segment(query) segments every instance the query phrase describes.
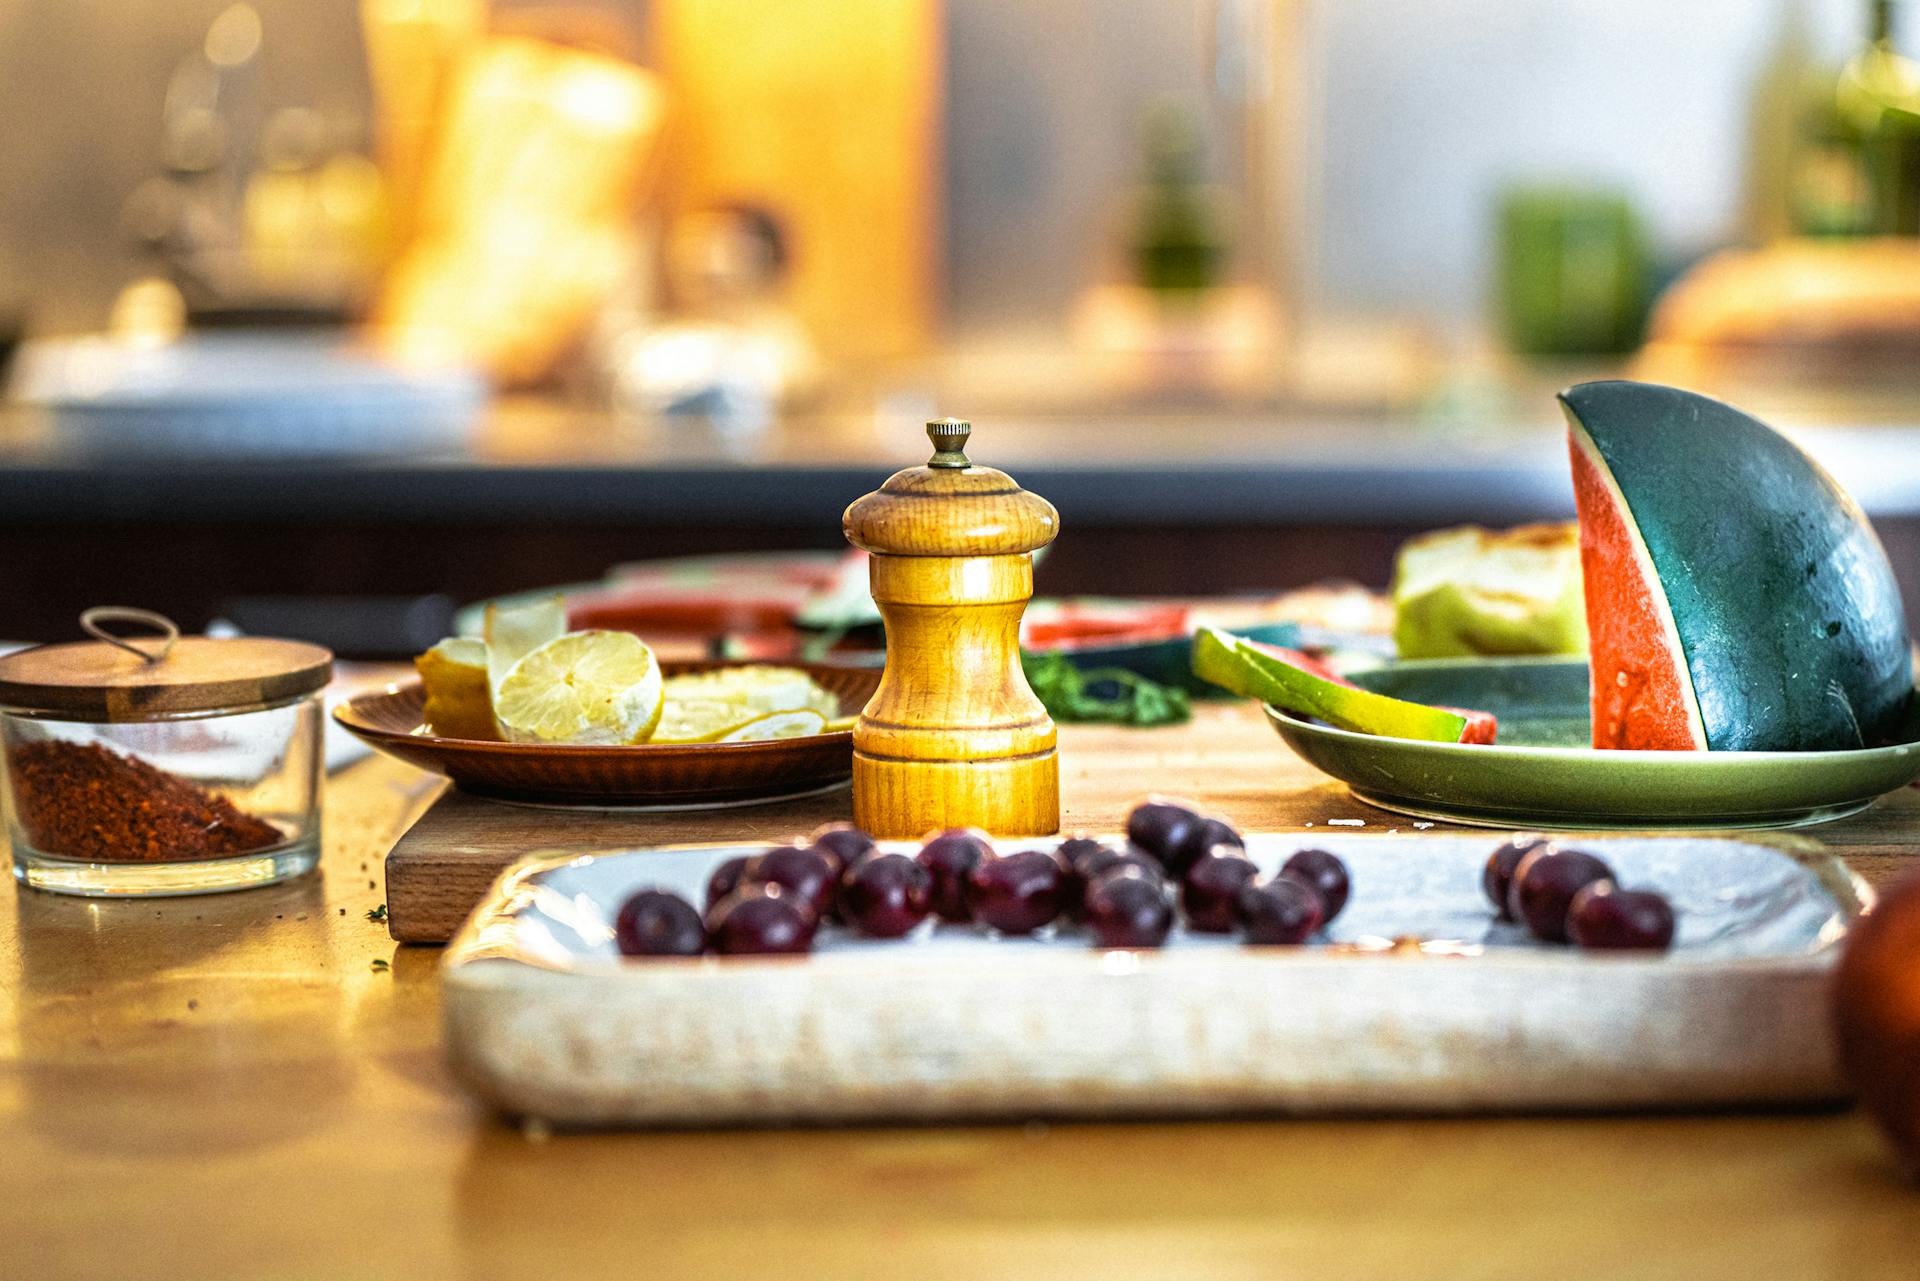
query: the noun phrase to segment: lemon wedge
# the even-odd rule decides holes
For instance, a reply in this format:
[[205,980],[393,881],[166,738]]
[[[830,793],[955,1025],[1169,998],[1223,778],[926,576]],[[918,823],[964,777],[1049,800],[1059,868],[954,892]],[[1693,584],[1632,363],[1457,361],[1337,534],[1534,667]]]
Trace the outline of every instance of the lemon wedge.
[[489,687],[496,695],[507,674],[524,657],[540,647],[559,638],[567,632],[565,601],[561,595],[513,606],[488,605],[484,615],[484,636]]
[[704,701],[732,703],[762,714],[803,709],[817,710],[823,717],[839,714],[838,698],[798,668],[767,665],[751,665],[678,675],[667,680],[667,697],[679,701]]
[[802,737],[822,733],[827,720],[818,710],[807,708],[774,712],[762,715],[723,734],[716,742],[731,743]]
[[645,742],[658,723],[663,709],[663,680],[657,660],[649,647],[632,633],[612,631],[580,631],[561,635],[528,652],[509,668],[493,690],[494,715],[509,741],[603,745]]
[[713,742],[757,719],[759,714],[736,703],[707,699],[686,699],[669,696],[665,700],[661,720],[648,741],[661,744],[672,743],[684,744]]
[[429,732],[439,736],[493,741],[499,737],[494,722],[485,643],[474,637],[448,637],[413,660],[425,690],[424,719]]

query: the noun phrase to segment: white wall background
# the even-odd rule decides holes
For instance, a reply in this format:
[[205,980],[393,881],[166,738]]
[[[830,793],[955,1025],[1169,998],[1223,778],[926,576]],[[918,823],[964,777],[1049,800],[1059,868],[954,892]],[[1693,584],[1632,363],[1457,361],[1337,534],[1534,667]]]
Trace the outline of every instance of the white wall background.
[[[1300,144],[1312,176],[1309,216],[1292,231],[1310,307],[1344,313],[1399,312],[1452,321],[1481,314],[1495,192],[1516,177],[1571,177],[1615,182],[1633,194],[1666,256],[1692,255],[1726,238],[1739,215],[1750,86],[1788,12],[1799,10],[1821,55],[1837,63],[1863,40],[1867,0],[1212,0],[1221,5],[1272,3],[1299,8],[1297,65],[1311,78],[1318,125]],[[1182,0],[952,0],[949,174],[951,315],[965,328],[1064,308],[1087,274],[1110,262],[1124,212],[1114,188],[1137,168],[1137,120],[1147,102],[1169,95],[1207,112],[1209,3]],[[1909,11],[1902,37],[1920,55],[1920,16]]]
[[[1725,237],[1740,215],[1748,94],[1785,12],[1800,8],[1824,53],[1838,60],[1858,44],[1866,27],[1866,0],[1318,0],[1316,18],[1324,77],[1318,244],[1311,275],[1318,304],[1346,310],[1414,310],[1452,317],[1481,308],[1495,190],[1512,176],[1573,176],[1616,181],[1632,193],[1668,254],[1696,252]],[[1910,51],[1920,30],[1909,14],[1903,35]]]

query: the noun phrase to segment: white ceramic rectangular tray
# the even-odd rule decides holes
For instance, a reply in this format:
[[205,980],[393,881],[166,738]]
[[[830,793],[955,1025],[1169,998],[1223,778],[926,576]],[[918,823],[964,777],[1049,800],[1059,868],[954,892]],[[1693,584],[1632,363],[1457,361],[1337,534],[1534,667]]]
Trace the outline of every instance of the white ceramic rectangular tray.
[[449,948],[443,963],[447,1048],[457,1074],[497,1109],[562,1125],[689,1125],[910,1118],[1497,1111],[1810,1102],[1840,1095],[1828,1030],[1825,989],[1836,946],[1869,894],[1836,859],[1804,837],[1594,837],[1576,842],[1606,857],[1627,885],[1661,888],[1679,911],[1678,939],[1670,954],[1594,954],[1538,944],[1492,916],[1478,884],[1495,836],[1250,835],[1248,851],[1265,872],[1308,844],[1336,851],[1352,869],[1353,899],[1321,944],[1266,949],[1179,931],[1160,951],[1100,952],[1078,930],[1018,940],[945,924],[890,943],[825,929],[811,957],[623,960],[612,945],[610,919],[625,895],[651,884],[699,901],[711,868],[747,847],[700,847],[530,858],[504,874]]

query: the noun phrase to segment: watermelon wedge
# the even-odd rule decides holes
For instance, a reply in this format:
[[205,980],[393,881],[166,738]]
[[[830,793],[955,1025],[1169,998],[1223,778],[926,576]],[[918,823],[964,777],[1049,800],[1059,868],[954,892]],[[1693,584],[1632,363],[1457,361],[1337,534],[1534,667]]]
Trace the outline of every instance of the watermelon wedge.
[[1809,456],[1767,425],[1719,401],[1670,387],[1610,380],[1575,386],[1559,396],[1567,418],[1591,648],[1593,744],[1597,748],[1676,750],[1829,750],[1857,748],[1887,740],[1901,720],[1914,683],[1901,595],[1884,551],[1860,509]]
[[1357,687],[1307,655],[1282,647],[1253,641],[1213,628],[1201,628],[1195,633],[1192,662],[1195,675],[1243,697],[1252,697],[1295,714],[1312,716],[1343,729],[1382,736],[1446,742],[1492,743],[1497,730],[1495,718],[1489,713],[1438,708],[1377,694]]

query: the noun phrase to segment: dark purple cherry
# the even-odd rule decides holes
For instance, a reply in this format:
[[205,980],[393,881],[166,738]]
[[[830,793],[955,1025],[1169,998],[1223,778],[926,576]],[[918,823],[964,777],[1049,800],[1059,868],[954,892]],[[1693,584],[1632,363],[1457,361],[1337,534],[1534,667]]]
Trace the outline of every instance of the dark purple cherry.
[[1341,859],[1329,852],[1318,849],[1307,849],[1296,852],[1282,865],[1281,874],[1299,879],[1318,893],[1324,906],[1323,926],[1328,924],[1340,914],[1349,899],[1350,883],[1348,869]]
[[932,876],[932,908],[944,920],[961,923],[971,920],[966,888],[968,873],[995,854],[985,832],[972,828],[953,828],[937,833],[926,840],[916,859]]
[[1495,849],[1486,863],[1482,877],[1483,890],[1496,909],[1497,915],[1504,920],[1513,920],[1508,902],[1513,875],[1520,862],[1534,850],[1548,846],[1550,842],[1546,837],[1534,835],[1517,835]]
[[1293,877],[1281,875],[1264,881],[1255,881],[1243,887],[1237,901],[1240,920],[1247,942],[1262,945],[1288,945],[1303,943],[1320,927],[1324,916],[1324,904],[1313,887]]
[[1202,823],[1201,816],[1190,808],[1175,802],[1157,799],[1150,799],[1135,806],[1128,815],[1126,826],[1127,838],[1132,844],[1160,861],[1163,865],[1171,867],[1180,848]]
[[1083,880],[1089,885],[1102,874],[1118,866],[1137,866],[1159,877],[1164,877],[1164,870],[1157,860],[1140,850],[1130,846],[1123,849],[1104,847],[1082,856],[1075,868]]
[[1514,919],[1526,926],[1536,937],[1549,942],[1567,942],[1567,917],[1574,895],[1592,883],[1614,880],[1613,870],[1601,859],[1580,850],[1560,849],[1548,845],[1528,853],[1516,867],[1509,892],[1509,909]]
[[1064,911],[1071,919],[1080,920],[1084,914],[1084,898],[1093,881],[1105,873],[1118,867],[1135,867],[1143,870],[1155,878],[1164,880],[1164,870],[1156,859],[1130,846],[1123,850],[1100,846],[1080,856],[1069,879],[1068,900]]
[[1063,909],[1063,876],[1058,862],[1048,851],[1028,850],[982,861],[969,872],[967,883],[967,900],[974,920],[1009,934],[1027,934],[1054,921]]
[[868,936],[895,939],[909,932],[927,918],[931,907],[932,875],[915,859],[905,854],[873,852],[858,860],[843,873],[838,901],[840,915],[851,927]]
[[1086,885],[1086,878],[1080,873],[1079,861],[1104,847],[1098,840],[1084,835],[1076,835],[1059,842],[1050,852],[1063,869],[1063,914],[1078,920]]
[[875,850],[876,842],[865,832],[848,822],[832,822],[818,828],[807,838],[811,848],[828,852],[838,859],[840,872],[849,869],[861,857]]
[[1238,924],[1238,899],[1240,891],[1258,875],[1257,867],[1234,847],[1222,845],[1195,861],[1188,870],[1182,884],[1181,901],[1188,925],[1199,932],[1230,933]]
[[1237,830],[1218,819],[1204,817],[1171,852],[1165,860],[1168,874],[1176,879],[1182,878],[1193,863],[1210,852],[1217,846],[1226,846],[1233,849],[1245,850],[1245,841]]
[[712,873],[707,884],[705,906],[709,909],[736,889],[740,883],[742,872],[749,860],[749,856],[737,856],[723,861]]
[[1153,948],[1162,945],[1170,930],[1173,916],[1163,879],[1134,866],[1123,864],[1106,871],[1088,886],[1085,898],[1085,920],[1097,946],[1104,948]]
[[1623,890],[1610,881],[1598,881],[1581,889],[1572,899],[1567,918],[1567,931],[1571,940],[1583,948],[1601,950],[1665,950],[1671,945],[1675,931],[1675,914],[1667,898],[1655,892]]
[[1056,853],[1066,861],[1068,865],[1076,867],[1081,859],[1106,848],[1105,844],[1096,838],[1083,834],[1076,834],[1061,841],[1056,848]]
[[616,914],[614,925],[615,940],[619,951],[625,956],[691,956],[700,954],[704,949],[705,933],[700,913],[688,902],[675,894],[657,889],[643,889],[627,898]]
[[839,871],[834,855],[813,849],[789,845],[772,848],[748,861],[741,874],[742,883],[777,884],[807,903],[817,918],[826,916],[833,903]]
[[715,906],[706,917],[708,940],[715,951],[727,955],[806,953],[811,949],[817,918],[805,899],[773,882],[746,883]]
[[1041,849],[1059,868],[1061,873],[1060,890],[1060,914],[1071,919],[1078,919],[1086,883],[1079,873],[1072,859],[1057,845]]

